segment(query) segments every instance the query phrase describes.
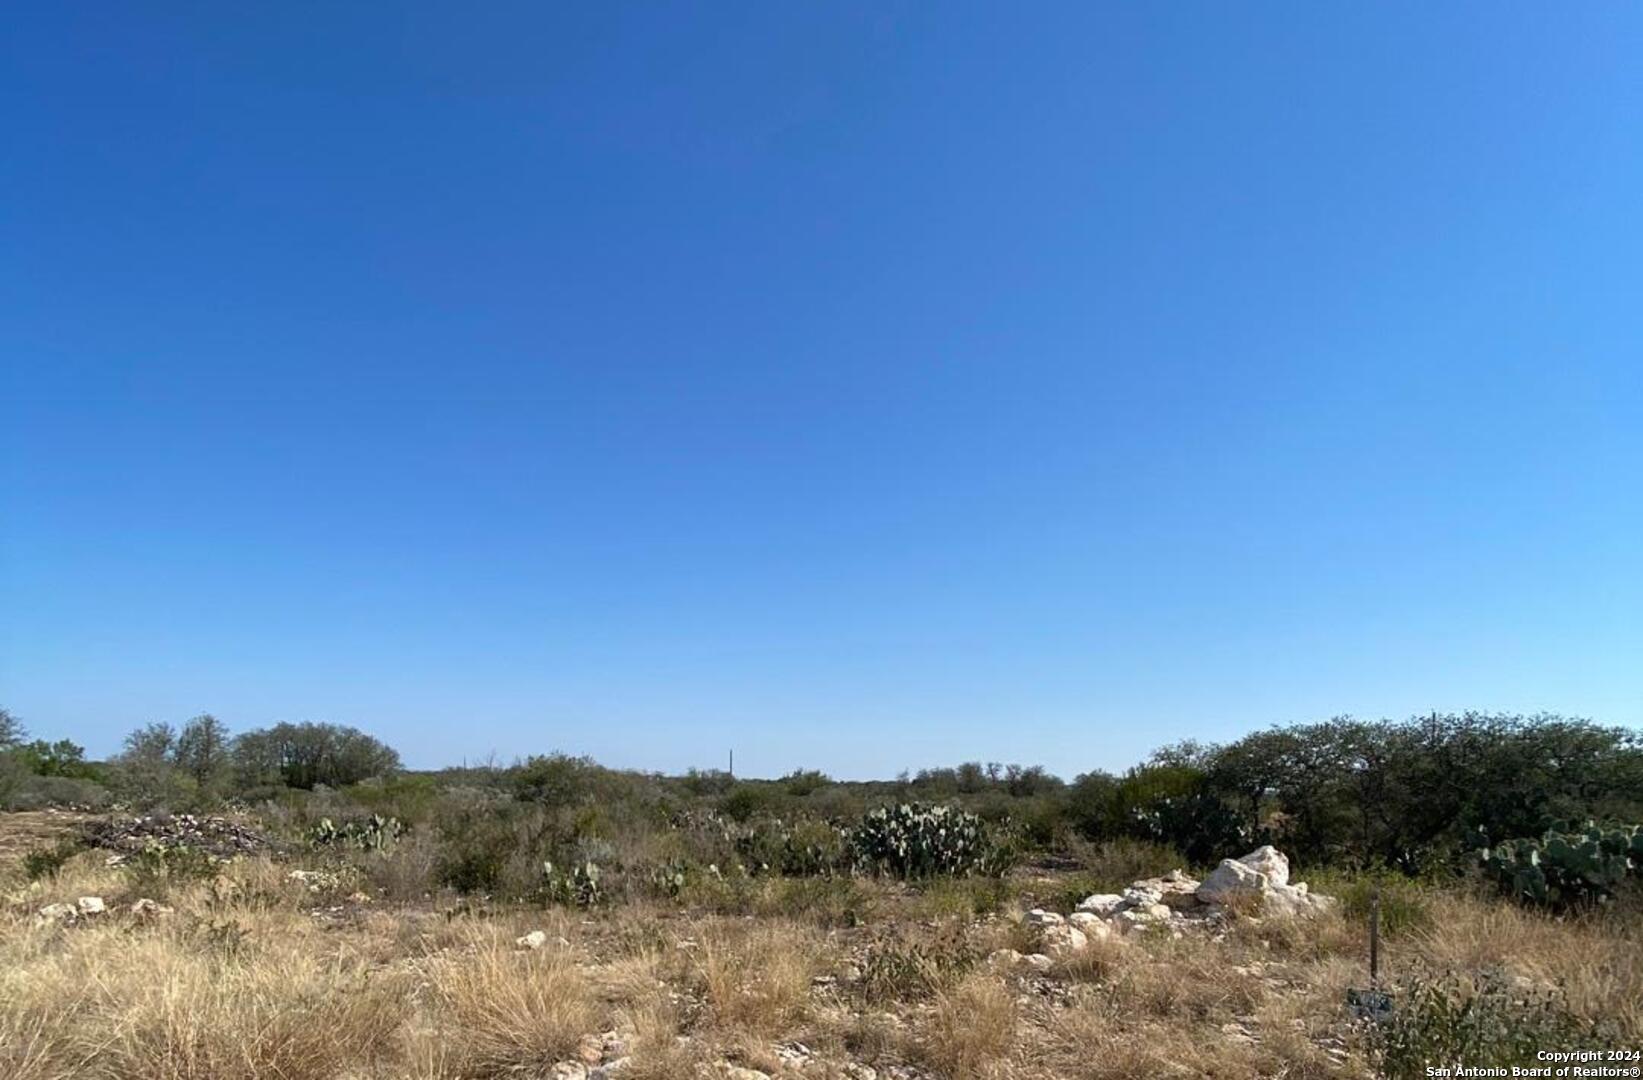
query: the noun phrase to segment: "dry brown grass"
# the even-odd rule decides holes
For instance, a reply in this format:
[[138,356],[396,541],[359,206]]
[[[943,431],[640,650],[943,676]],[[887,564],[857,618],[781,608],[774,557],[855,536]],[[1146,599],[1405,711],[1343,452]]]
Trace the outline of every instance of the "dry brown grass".
[[405,985],[390,975],[373,971],[361,957],[317,941],[312,930],[295,914],[218,932],[179,920],[153,929],[113,923],[71,930],[12,921],[0,935],[0,1016],[4,1016],[0,1075],[26,1080],[73,1076],[114,1080],[211,1080],[235,1076],[327,1080],[348,1069],[372,1067],[388,1053],[406,1016]]
[[[1237,920],[1222,941],[1200,936],[1094,940],[1084,952],[1060,959],[1050,974],[989,970],[981,961],[1021,932],[1011,918],[966,915],[951,897],[908,896],[887,885],[861,907],[880,913],[869,927],[836,926],[831,918],[763,913],[727,915],[643,902],[589,913],[512,908],[446,918],[429,904],[351,903],[339,915],[322,910],[341,898],[315,896],[286,877],[290,867],[260,859],[235,863],[218,881],[174,884],[175,917],[144,923],[118,911],[74,926],[38,925],[32,914],[45,904],[84,895],[125,896],[132,880],[93,854],[74,858],[53,879],[28,885],[7,869],[0,909],[0,1076],[10,1080],[473,1080],[541,1075],[613,1027],[629,1050],[631,1080],[689,1078],[724,1061],[790,1076],[778,1053],[783,1042],[804,1041],[815,1053],[804,1075],[842,1076],[845,1062],[915,1066],[940,1077],[979,1080],[1136,1077],[1367,1077],[1369,1069],[1341,1007],[1346,987],[1365,983],[1363,928],[1347,918]],[[1643,920],[1619,914],[1558,920],[1483,897],[1433,891],[1422,927],[1388,939],[1388,973],[1501,970],[1563,988],[1574,1011],[1643,1038]],[[514,937],[541,928],[551,943],[537,953],[516,950]],[[813,988],[812,976],[826,972],[838,981]]]
[[479,926],[468,929],[466,948],[428,961],[422,970],[432,987],[433,1025],[439,1039],[469,1076],[491,1076],[545,1069],[574,1055],[581,1037],[601,1028],[603,1017],[589,981],[564,951],[548,948],[530,952],[517,951],[501,928]]
[[1017,1005],[1015,995],[999,977],[977,971],[938,996],[923,1041],[923,1053],[928,1062],[956,1080],[997,1076],[1008,1067],[1008,1060],[1014,1048],[1017,1030]]
[[642,1006],[623,1012],[621,1026],[631,1033],[631,1060],[622,1073],[624,1080],[672,1080],[693,1075],[704,1058],[703,1048],[693,1040],[683,1037],[677,1009],[666,998],[654,996]]
[[696,960],[696,977],[714,1023],[726,1030],[770,1037],[782,1035],[802,1020],[810,1002],[810,981],[818,966],[820,946],[812,930],[795,923],[719,923],[704,925]]
[[1623,1036],[1643,1041],[1643,923],[1630,912],[1598,913],[1558,918],[1485,897],[1456,894],[1432,897],[1433,917],[1429,926],[1414,933],[1394,955],[1396,966],[1407,970],[1476,972],[1497,969],[1548,986],[1561,988],[1573,1013],[1589,1021],[1601,1021],[1616,1027]]

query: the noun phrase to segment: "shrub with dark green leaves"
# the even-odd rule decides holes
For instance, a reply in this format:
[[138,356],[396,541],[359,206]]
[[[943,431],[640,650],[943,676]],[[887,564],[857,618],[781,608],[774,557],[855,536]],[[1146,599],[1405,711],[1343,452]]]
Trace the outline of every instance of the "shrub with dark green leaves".
[[889,874],[903,878],[923,878],[941,875],[1002,875],[1013,862],[1013,852],[998,834],[1002,831],[983,822],[979,817],[954,806],[940,805],[900,804],[870,810],[851,833],[851,843],[859,868],[868,872]]

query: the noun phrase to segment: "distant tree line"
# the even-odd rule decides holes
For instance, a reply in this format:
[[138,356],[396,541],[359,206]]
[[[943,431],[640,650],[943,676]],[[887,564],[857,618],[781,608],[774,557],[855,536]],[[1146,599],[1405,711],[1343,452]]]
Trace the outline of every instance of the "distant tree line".
[[1144,841],[1200,866],[1268,841],[1308,864],[1386,865],[1414,874],[1452,862],[1468,837],[1480,829],[1495,839],[1537,835],[1551,819],[1643,822],[1643,740],[1637,731],[1554,715],[1434,714],[1399,722],[1344,719],[1260,730],[1224,745],[1176,743],[1123,773],[1088,772],[1066,783],[1040,766],[971,762],[870,782],[843,782],[806,768],[773,780],[740,779],[715,769],[671,777],[603,767],[588,759],[554,753],[520,761],[402,776],[396,751],[355,728],[323,723],[284,723],[236,734],[208,713],[175,727],[157,722],[131,732],[118,756],[92,763],[74,742],[31,740],[18,719],[0,709],[0,806],[88,803],[114,798],[135,806],[204,807],[231,799],[254,803],[282,793],[346,790],[352,802],[415,822],[438,821],[456,850],[491,848],[527,868],[540,866],[539,850],[520,853],[513,837],[532,834],[558,861],[670,822],[701,821],[704,813],[743,827],[775,821],[785,837],[798,822],[848,824],[875,807],[905,802],[957,805],[1015,836],[1024,849],[1052,853],[1110,841]]
[[1643,741],[1635,731],[1552,715],[1518,716],[1470,712],[1422,716],[1404,722],[1337,720],[1258,731],[1222,747],[1186,743],[1160,750],[1147,763],[1118,776],[1094,772],[1078,777],[1067,791],[1067,821],[1087,837],[1132,836],[1170,844],[1200,862],[1242,845],[1273,841],[1308,863],[1382,864],[1414,873],[1450,858],[1465,835],[1479,828],[1497,838],[1537,834],[1552,820],[1582,818],[1636,821],[1643,817]]
[[320,786],[342,787],[395,773],[401,768],[398,754],[384,743],[354,728],[328,723],[283,723],[234,735],[212,714],[198,715],[177,728],[166,722],[149,723],[127,734],[120,753],[105,763],[87,762],[83,748],[66,739],[53,742],[29,739],[20,719],[0,708],[0,805],[98,804],[116,798],[138,805],[204,806],[230,798],[262,795],[275,788],[310,790]]

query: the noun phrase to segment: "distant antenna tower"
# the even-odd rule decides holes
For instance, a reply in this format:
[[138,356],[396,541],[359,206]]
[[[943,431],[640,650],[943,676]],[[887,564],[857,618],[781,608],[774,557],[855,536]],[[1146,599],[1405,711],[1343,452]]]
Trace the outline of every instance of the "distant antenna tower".
[[732,779],[734,776],[734,751],[733,748],[729,750],[729,761],[728,774]]

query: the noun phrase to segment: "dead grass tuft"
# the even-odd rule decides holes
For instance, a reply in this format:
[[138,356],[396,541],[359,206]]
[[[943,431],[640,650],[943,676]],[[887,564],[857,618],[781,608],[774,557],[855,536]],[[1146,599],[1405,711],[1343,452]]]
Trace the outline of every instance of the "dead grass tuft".
[[439,1037],[469,1074],[488,1076],[546,1068],[574,1054],[581,1036],[599,1029],[601,1013],[588,979],[561,950],[517,951],[499,928],[472,928],[466,950],[435,959],[425,970],[434,987],[435,1025]]
[[1000,978],[977,971],[937,997],[933,1014],[925,1032],[923,1051],[928,1062],[956,1080],[996,1076],[1006,1067],[1015,1043],[1017,1027],[1017,1007],[1014,995]]
[[771,1037],[782,1034],[802,1020],[809,1003],[811,978],[819,966],[820,946],[812,931],[795,923],[741,925],[720,923],[708,926],[696,955],[695,973],[714,1023],[724,1029]]

